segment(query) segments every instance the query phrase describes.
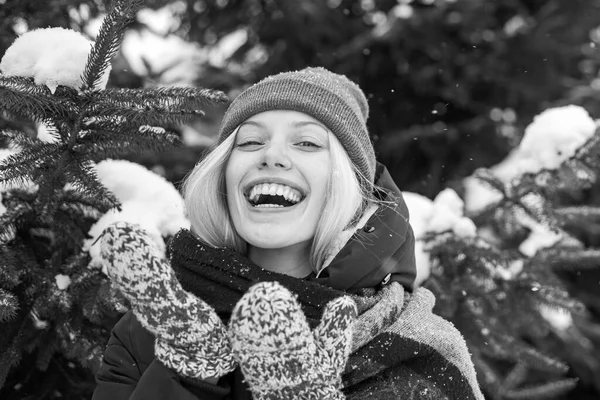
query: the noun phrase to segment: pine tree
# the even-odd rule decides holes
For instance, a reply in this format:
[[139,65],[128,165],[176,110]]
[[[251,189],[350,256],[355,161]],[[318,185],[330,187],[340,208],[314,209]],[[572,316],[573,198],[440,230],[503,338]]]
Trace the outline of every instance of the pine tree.
[[[581,378],[586,386],[597,385],[597,376],[600,372],[597,351],[600,341],[600,325],[590,317],[595,305],[589,298],[577,298],[562,272],[600,267],[600,249],[587,246],[573,233],[588,220],[599,216],[598,206],[564,207],[565,199],[597,185],[600,174],[600,128],[557,168],[543,168],[537,171],[521,173],[509,180],[502,180],[490,169],[479,169],[471,176],[492,190],[493,200],[470,215],[478,230],[474,235],[461,235],[451,231],[431,232],[425,237],[425,246],[433,263],[431,275],[424,284],[436,294],[436,313],[452,321],[465,336],[483,388],[490,399],[545,399],[556,398],[571,391]],[[558,324],[552,322],[558,313],[564,320]]]
[[178,137],[168,128],[202,115],[201,108],[227,100],[222,92],[197,88],[100,89],[99,84],[121,42],[125,30],[142,4],[141,0],[119,0],[106,17],[87,59],[80,87],[59,86],[53,91],[28,77],[0,75],[0,106],[9,116],[24,118],[46,125],[54,140],[47,144],[15,129],[3,129],[1,135],[17,151],[0,161],[0,184],[4,185],[0,200],[0,389],[1,398],[89,398],[93,382],[90,375],[98,368],[110,330],[124,310],[119,298],[100,269],[90,266],[90,254],[81,249],[92,224],[108,211],[119,207],[119,201],[100,181],[94,169],[95,163],[148,149],[158,151],[177,145]]

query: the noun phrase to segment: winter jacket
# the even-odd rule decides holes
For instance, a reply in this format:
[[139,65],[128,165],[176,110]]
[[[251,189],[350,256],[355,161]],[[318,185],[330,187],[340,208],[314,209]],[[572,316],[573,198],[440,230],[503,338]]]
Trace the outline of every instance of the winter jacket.
[[[305,299],[303,309],[311,326],[318,322],[323,305],[340,293],[358,293],[391,285],[402,288],[406,295],[396,295],[397,303],[388,309],[399,314],[403,297],[410,296],[416,274],[413,233],[408,221],[408,210],[400,192],[383,166],[379,163],[376,178],[377,184],[387,190],[376,193],[380,199],[389,201],[392,206],[370,211],[363,220],[358,223],[356,231],[344,232],[324,271],[307,279],[310,283],[301,285],[305,293],[299,293],[299,300]],[[96,377],[97,387],[92,400],[155,399],[211,400],[216,399],[240,400],[251,399],[239,369],[220,379],[216,385],[186,381],[154,359],[152,334],[145,330],[132,313],[128,311],[114,328],[104,355],[102,366]],[[228,263],[237,267],[251,261],[225,249],[211,249],[192,256],[171,246],[170,260],[177,275],[184,288],[200,297],[215,309],[224,322],[228,321],[230,312],[237,300],[250,285],[258,281],[276,280],[291,288],[297,287],[298,279],[281,275],[252,266],[238,269],[234,280],[216,270],[229,269]],[[464,398],[480,399],[470,360],[462,360],[456,374],[461,384],[458,391],[468,391]],[[450,326],[450,340],[456,340],[459,355],[442,355],[439,361],[447,371],[447,359],[465,359],[466,348],[459,334]],[[177,235],[185,250],[195,239],[189,231]],[[431,314],[432,303],[427,295],[420,297],[426,313]],[[402,372],[395,378],[409,382],[415,374]],[[356,373],[348,375],[348,379],[357,382]],[[398,344],[415,343],[413,337]],[[431,353],[433,359],[441,353],[434,349]],[[445,385],[444,381],[435,383],[432,387]],[[199,259],[207,265],[198,268]],[[440,322],[436,319],[432,326],[440,326]],[[429,341],[426,346],[419,344],[418,349],[429,347]],[[247,269],[254,271],[255,275],[246,273]],[[210,265],[219,267],[212,272]],[[360,367],[354,366],[355,371],[360,371]],[[399,324],[393,324],[392,332]],[[401,327],[397,334],[403,335]],[[370,324],[368,330],[375,331]],[[369,389],[372,394],[378,391]]]

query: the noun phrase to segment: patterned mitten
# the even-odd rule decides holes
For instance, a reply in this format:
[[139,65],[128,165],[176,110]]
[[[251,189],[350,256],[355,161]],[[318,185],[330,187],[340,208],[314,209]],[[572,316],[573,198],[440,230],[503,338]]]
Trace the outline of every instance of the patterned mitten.
[[303,399],[338,400],[346,398],[341,391],[341,376],[348,358],[352,341],[353,323],[357,314],[356,306],[352,299],[346,296],[331,301],[326,307],[319,325],[312,331],[294,295],[288,290],[276,282],[262,282],[251,287],[235,306],[229,325],[229,331],[234,357],[238,362],[255,400],[272,400]]
[[155,345],[155,353],[158,360],[181,375],[189,378],[202,379],[221,377],[234,370],[236,365],[234,361],[225,326],[212,308],[199,298],[185,291],[177,280],[168,261],[164,259],[146,233],[138,227],[124,222],[118,222],[105,229],[101,238],[101,255],[107,267],[109,277],[130,302],[134,313],[142,325],[156,336]]

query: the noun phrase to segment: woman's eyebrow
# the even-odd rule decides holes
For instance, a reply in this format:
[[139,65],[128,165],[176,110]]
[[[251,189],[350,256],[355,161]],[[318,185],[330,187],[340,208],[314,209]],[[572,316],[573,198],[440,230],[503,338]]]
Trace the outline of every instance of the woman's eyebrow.
[[259,122],[255,121],[246,121],[241,124],[240,123],[240,127],[246,125],[252,125],[260,128],[264,128],[265,125]]
[[322,128],[326,131],[328,131],[327,127],[322,124],[318,122],[312,121],[291,121],[289,125],[295,128],[302,127],[310,125],[314,125],[318,126]]

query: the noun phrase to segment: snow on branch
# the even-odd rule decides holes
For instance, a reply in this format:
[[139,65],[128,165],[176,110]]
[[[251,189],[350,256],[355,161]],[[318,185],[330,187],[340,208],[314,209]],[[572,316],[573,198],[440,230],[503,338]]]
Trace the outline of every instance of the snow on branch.
[[[85,67],[87,58],[93,44],[81,34],[73,30],[57,27],[32,30],[25,33],[17,38],[5,53],[0,63],[0,69],[6,77],[32,77],[36,85],[46,85],[52,94],[60,84],[77,90],[82,84],[81,77]],[[96,83],[98,87],[105,87],[108,80],[108,71],[103,76],[99,75]]]
[[[563,107],[551,108],[539,114],[527,128],[520,144],[504,161],[490,168],[488,172],[477,171],[473,176],[465,180],[465,203],[468,213],[477,213],[511,195],[524,193],[534,186],[551,190],[570,184],[580,184],[584,181],[595,180],[594,165],[587,165],[593,162],[593,155],[600,153],[600,137],[597,133],[598,127],[596,123],[582,107],[571,105]],[[500,185],[492,183],[487,175],[493,175]],[[572,174],[574,179],[564,179],[566,174]]]

